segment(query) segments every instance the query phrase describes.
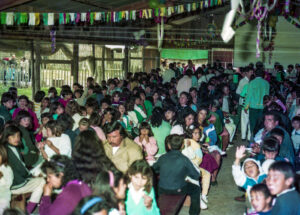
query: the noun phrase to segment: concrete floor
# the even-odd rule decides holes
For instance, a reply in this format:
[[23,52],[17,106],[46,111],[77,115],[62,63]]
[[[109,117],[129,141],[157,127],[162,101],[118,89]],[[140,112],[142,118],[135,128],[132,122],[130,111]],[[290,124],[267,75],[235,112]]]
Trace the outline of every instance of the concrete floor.
[[[240,191],[239,191],[233,180],[231,171],[231,167],[234,161],[236,145],[246,144],[246,142],[241,142],[239,137],[233,141],[235,145],[231,148],[227,150],[227,157],[223,158],[223,162],[217,178],[218,184],[217,186],[211,186],[208,196],[208,210],[201,210],[201,215],[242,215],[244,212],[246,207],[245,203],[238,202],[234,200],[234,197],[244,194]],[[188,215],[189,207],[183,206],[179,214],[180,215]]]

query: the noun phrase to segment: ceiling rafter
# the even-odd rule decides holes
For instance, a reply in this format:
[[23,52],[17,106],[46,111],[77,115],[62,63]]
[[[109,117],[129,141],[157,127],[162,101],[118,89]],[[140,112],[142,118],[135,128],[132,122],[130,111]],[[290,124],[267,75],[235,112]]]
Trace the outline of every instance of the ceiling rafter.
[[34,1],[37,1],[35,0],[13,0],[15,1],[9,0],[1,0],[0,3],[0,11],[4,10],[8,10],[18,6],[24,5],[30,3]]
[[112,7],[99,3],[97,3],[87,0],[70,0],[72,1],[80,3],[94,7],[96,7],[103,10],[107,11],[112,10]]

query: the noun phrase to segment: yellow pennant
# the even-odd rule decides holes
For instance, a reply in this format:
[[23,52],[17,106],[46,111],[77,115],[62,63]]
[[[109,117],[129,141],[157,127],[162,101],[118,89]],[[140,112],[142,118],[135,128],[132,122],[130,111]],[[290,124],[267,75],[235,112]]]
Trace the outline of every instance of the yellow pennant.
[[35,25],[39,25],[40,23],[40,14],[39,13],[35,13]]

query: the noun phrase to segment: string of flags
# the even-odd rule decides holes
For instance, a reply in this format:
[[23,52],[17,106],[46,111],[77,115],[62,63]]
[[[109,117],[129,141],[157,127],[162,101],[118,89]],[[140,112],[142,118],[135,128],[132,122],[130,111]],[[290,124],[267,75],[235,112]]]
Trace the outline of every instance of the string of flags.
[[149,9],[122,11],[98,12],[72,13],[37,13],[15,12],[0,12],[0,24],[9,26],[16,25],[23,25],[36,26],[42,24],[46,26],[51,26],[57,23],[60,25],[71,24],[75,24],[83,22],[92,25],[97,21],[99,22],[112,23],[117,23],[124,20],[129,21],[134,21],[138,19],[153,19],[156,17],[170,17],[170,16],[187,12],[191,12],[208,8],[222,5],[226,0],[204,0],[199,2],[184,4],[176,6],[164,7]]

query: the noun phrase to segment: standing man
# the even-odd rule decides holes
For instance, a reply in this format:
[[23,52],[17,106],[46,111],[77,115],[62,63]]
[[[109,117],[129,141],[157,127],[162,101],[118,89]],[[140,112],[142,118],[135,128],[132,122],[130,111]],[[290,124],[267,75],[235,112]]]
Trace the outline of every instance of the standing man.
[[263,78],[265,73],[263,69],[258,67],[255,73],[256,78],[249,83],[248,88],[248,89],[245,101],[245,110],[243,110],[247,113],[249,109],[250,128],[251,134],[253,138],[253,131],[259,118],[262,117],[264,105],[263,107],[263,99],[265,95],[269,95],[269,91],[270,87],[269,83],[265,80]]
[[[236,94],[239,95],[239,100],[238,115],[238,119],[236,125],[238,129],[239,127],[240,121],[241,123],[241,135],[243,140],[246,139],[247,133],[247,126],[249,119],[249,113],[241,110],[243,109],[243,108],[245,104],[245,99],[248,85],[253,74],[253,69],[249,67],[244,67],[246,68],[242,71],[242,75],[244,76],[240,81],[236,90]],[[249,140],[250,138],[250,133],[248,137]]]
[[126,132],[125,130],[119,122],[112,122],[114,123],[107,124],[104,129],[106,135],[107,141],[105,141],[103,145],[104,147],[105,152],[109,159],[113,162],[117,169],[118,169],[124,173],[126,173],[128,169],[133,162],[137,160],[143,159],[143,155],[142,152],[141,147],[134,142],[126,136]]

